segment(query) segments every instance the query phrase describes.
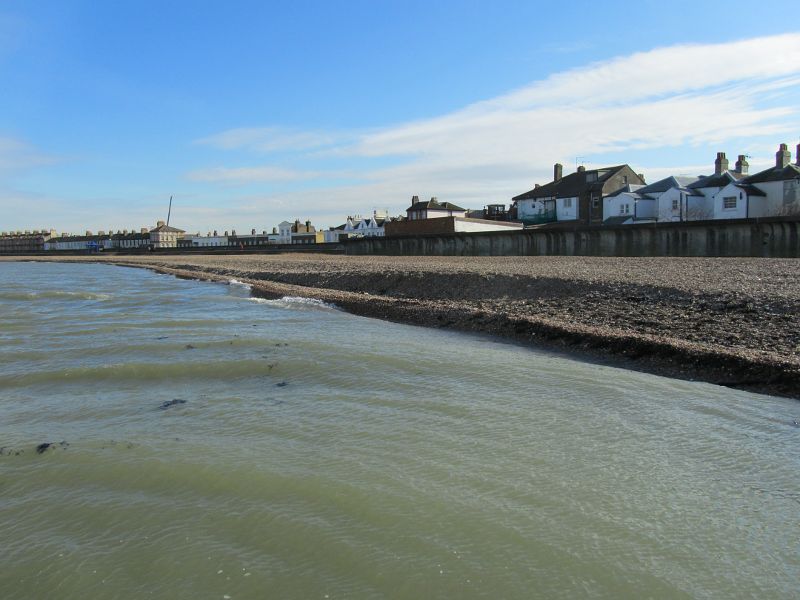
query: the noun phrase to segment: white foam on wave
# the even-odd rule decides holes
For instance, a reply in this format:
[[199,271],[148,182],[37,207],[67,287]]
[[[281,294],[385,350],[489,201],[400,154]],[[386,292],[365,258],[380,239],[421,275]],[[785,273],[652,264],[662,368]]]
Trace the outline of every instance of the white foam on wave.
[[310,298],[295,296],[286,296],[279,299],[267,299],[254,297],[250,299],[257,303],[286,308],[302,309],[303,308],[335,310],[341,310],[334,304],[325,302],[321,300]]
[[235,279],[230,279],[228,282],[229,285],[234,286],[241,287],[247,289],[252,289],[251,285],[240,281]]

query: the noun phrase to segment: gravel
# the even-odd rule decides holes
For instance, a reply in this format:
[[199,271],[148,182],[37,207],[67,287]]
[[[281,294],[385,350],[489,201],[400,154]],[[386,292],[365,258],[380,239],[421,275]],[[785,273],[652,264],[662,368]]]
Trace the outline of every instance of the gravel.
[[329,301],[357,314],[410,323],[491,333],[580,355],[584,358],[686,379],[698,379],[750,390],[800,397],[800,259],[722,258],[499,257],[433,257],[339,256],[308,254],[209,256],[205,255],[66,257],[62,260],[96,260],[151,268],[185,277],[220,279],[234,278],[254,284],[254,292],[266,296],[303,295]]

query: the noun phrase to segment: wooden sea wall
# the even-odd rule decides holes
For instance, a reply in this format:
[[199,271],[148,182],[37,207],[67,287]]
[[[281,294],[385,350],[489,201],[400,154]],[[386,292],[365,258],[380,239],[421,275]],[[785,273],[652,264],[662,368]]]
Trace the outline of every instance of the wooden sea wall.
[[357,255],[519,256],[524,255],[601,256],[668,256],[800,258],[800,218],[792,217],[745,221],[715,221],[630,225],[611,227],[555,227],[506,232],[440,234],[347,240],[344,244],[346,254]]

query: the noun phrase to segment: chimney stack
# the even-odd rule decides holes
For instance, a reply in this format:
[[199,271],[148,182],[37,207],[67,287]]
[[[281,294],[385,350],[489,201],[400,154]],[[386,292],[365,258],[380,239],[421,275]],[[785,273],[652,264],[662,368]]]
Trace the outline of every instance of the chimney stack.
[[413,205],[419,202],[419,198],[417,195],[413,195],[415,196],[412,196],[412,205]]
[[556,163],[554,166],[554,181],[559,181],[562,179],[563,167],[560,163]]
[[256,235],[256,229],[254,228],[252,229],[251,230],[251,235],[254,236]]
[[725,152],[718,152],[717,157],[715,161],[715,175],[720,175],[727,171],[729,167],[729,162],[726,156]]
[[584,165],[579,165],[577,169],[577,172],[582,173],[586,170]]
[[784,143],[780,145],[779,149],[776,155],[776,167],[781,169],[787,167],[791,162],[791,155],[788,149],[788,145]]
[[749,164],[746,159],[746,155],[739,155],[736,163],[735,164],[735,169],[736,173],[743,175],[747,175],[748,173]]
[[140,231],[141,234],[147,234],[149,232],[147,228],[141,228]]
[[796,165],[800,166],[800,144],[798,144],[796,148]]

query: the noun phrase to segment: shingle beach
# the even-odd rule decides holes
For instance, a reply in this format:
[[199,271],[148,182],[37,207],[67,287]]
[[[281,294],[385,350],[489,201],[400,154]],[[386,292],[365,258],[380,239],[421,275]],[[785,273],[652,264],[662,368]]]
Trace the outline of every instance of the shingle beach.
[[301,296],[319,299],[359,315],[424,326],[443,327],[497,335],[542,348],[566,352],[581,358],[673,377],[701,380],[733,387],[800,398],[800,261],[791,259],[705,258],[501,257],[436,257],[336,256],[317,254],[283,254],[275,255],[173,255],[60,257],[54,260],[97,261],[152,269],[181,277],[222,281],[233,279],[252,284],[254,294],[266,297]]

